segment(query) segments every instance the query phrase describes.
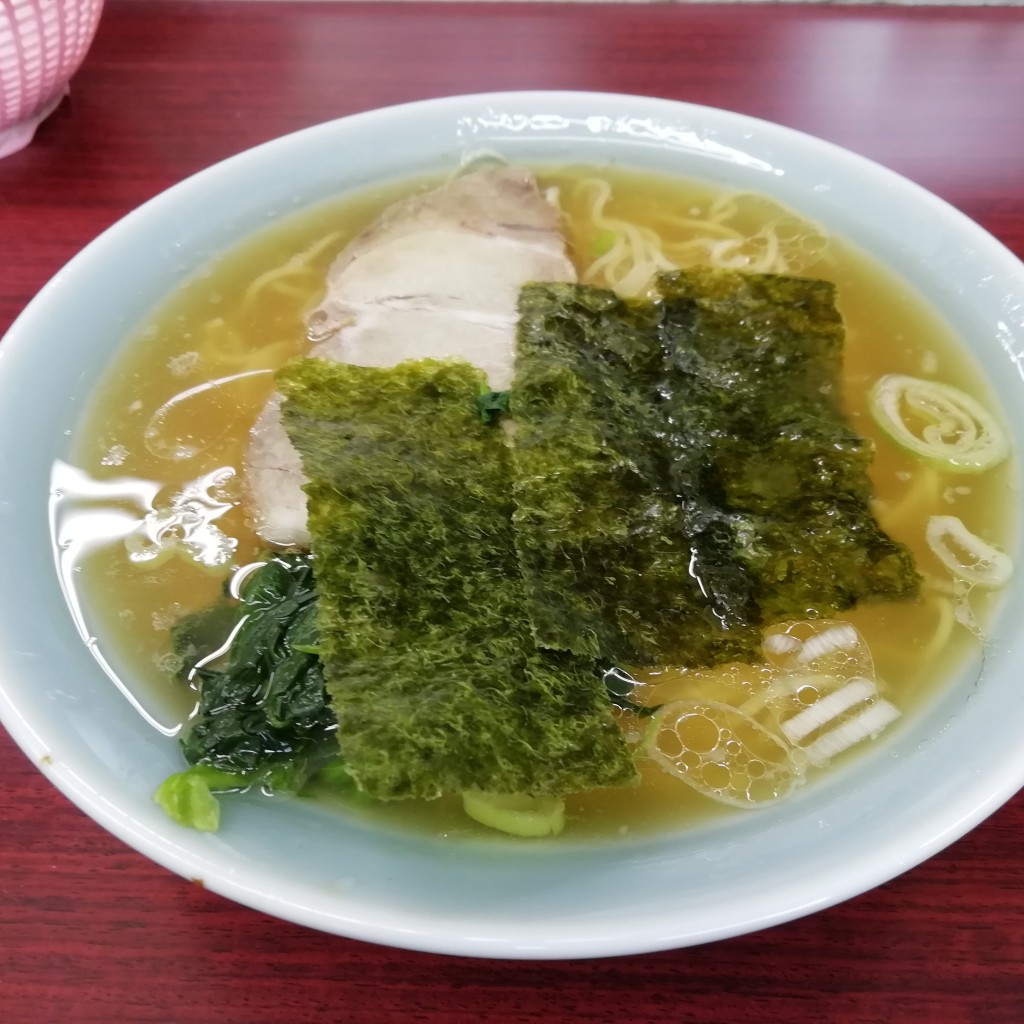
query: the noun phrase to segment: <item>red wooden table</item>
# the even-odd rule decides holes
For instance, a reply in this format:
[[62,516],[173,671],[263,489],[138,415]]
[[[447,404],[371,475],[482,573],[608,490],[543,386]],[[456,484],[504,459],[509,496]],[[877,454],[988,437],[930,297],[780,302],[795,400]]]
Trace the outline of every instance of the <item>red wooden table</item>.
[[[562,88],[634,92],[727,107],[818,134],[899,170],[952,202],[1024,257],[1024,9],[782,6],[206,3],[110,0],[98,37],[67,101],[24,152],[0,162],[0,333],[33,294],[75,251],[134,206],[197,169],[278,134],[375,106],[444,94],[523,88]],[[1018,798],[943,854],[881,888],[827,912],[765,932],[701,948],[611,960],[535,964],[465,960],[394,951],[307,931],[231,904],[171,875],[120,844],[65,801],[4,736],[0,736],[0,1019],[4,1024],[150,1022],[157,1024],[426,1021],[705,1021],[717,1024],[893,1024],[1018,1024],[1024,1020],[1024,799]]]

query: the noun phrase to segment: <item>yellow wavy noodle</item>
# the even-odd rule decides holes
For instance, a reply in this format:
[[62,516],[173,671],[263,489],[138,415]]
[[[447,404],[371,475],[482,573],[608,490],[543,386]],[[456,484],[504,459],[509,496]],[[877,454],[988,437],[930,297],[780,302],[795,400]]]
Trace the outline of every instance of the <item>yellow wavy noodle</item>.
[[577,182],[572,191],[573,205],[582,205],[586,210],[592,230],[591,246],[603,236],[613,238],[610,247],[590,262],[581,272],[580,278],[583,283],[612,288],[624,297],[634,297],[644,293],[657,272],[676,269],[676,265],[663,254],[661,237],[651,228],[639,227],[625,220],[607,215],[606,208],[612,197],[611,184],[603,178],[589,177]]
[[[579,278],[585,283],[610,288],[626,298],[646,294],[656,273],[696,265],[765,273],[800,273],[820,261],[827,251],[827,238],[821,229],[769,198],[746,193],[719,195],[703,212],[698,207],[683,214],[660,211],[661,232],[609,213],[615,202],[610,182],[600,177],[585,177],[574,184],[567,202],[570,214],[581,209],[589,230],[584,231],[583,257],[586,262]],[[742,226],[751,223],[758,225],[754,231]]]
[[905,525],[923,523],[929,513],[934,513],[941,505],[941,492],[942,480],[939,472],[929,467],[922,467],[911,478],[910,485],[900,497],[890,500],[876,501],[874,509],[879,522],[887,532],[899,534]]
[[152,413],[143,432],[143,439],[146,449],[157,458],[174,461],[190,460],[211,449],[216,449],[236,432],[230,415],[240,407],[254,406],[265,398],[269,385],[271,369],[238,373],[214,379],[184,390],[171,397]]
[[290,258],[282,265],[268,270],[256,277],[246,288],[242,298],[242,309],[250,308],[259,301],[265,290],[271,290],[301,299],[307,298],[312,290],[318,286],[317,273],[313,265],[317,257],[342,239],[342,231],[333,232],[313,243],[301,252]]
[[223,318],[218,317],[204,323],[201,333],[203,338],[201,354],[204,363],[214,375],[239,374],[262,369],[277,369],[294,352],[294,343],[290,341],[281,341],[253,348],[241,333],[229,326]]
[[919,656],[922,661],[928,662],[935,658],[944,651],[949,643],[956,624],[956,611],[954,603],[950,598],[937,594],[933,594],[926,598],[927,606],[936,610],[937,620],[935,630],[924,649]]
[[[339,246],[343,235],[337,231],[320,238],[286,261],[263,272],[246,285],[237,306],[226,310],[224,315],[205,320],[200,329],[202,365],[209,370],[211,376],[246,373],[257,370],[278,368],[296,352],[296,333],[301,331],[302,314],[322,289],[323,270],[317,260],[331,248]],[[261,311],[274,297],[287,300],[294,305],[294,330],[285,331],[289,336],[268,344],[253,346],[251,332],[247,328],[253,316],[259,316]]]

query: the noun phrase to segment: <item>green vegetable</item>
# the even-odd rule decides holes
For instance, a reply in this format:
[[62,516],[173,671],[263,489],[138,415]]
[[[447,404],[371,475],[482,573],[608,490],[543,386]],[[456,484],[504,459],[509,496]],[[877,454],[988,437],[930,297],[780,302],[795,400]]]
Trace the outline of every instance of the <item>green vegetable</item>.
[[222,600],[206,608],[185,615],[174,624],[171,633],[171,649],[187,672],[200,660],[211,655],[222,646],[243,613],[240,604],[234,601]]
[[1010,450],[1009,439],[987,409],[964,392],[947,384],[891,373],[879,379],[870,392],[870,409],[875,420],[897,444],[920,458],[957,472],[978,473],[993,467],[1005,460]]
[[499,794],[476,791],[468,791],[463,794],[463,807],[468,816],[487,826],[516,836],[532,838],[559,835],[564,829],[564,802],[561,798],[549,796],[535,797],[522,794]]
[[508,413],[510,395],[509,391],[485,391],[477,396],[477,405],[482,421],[489,425],[496,423],[503,415]]
[[601,676],[612,705],[621,710],[629,711],[641,718],[653,715],[661,707],[638,705],[632,700],[632,696],[638,683],[626,670],[613,666],[608,666],[601,671]]
[[347,790],[353,788],[353,780],[344,762],[337,760],[324,765],[311,779],[310,783],[336,790]]
[[870,512],[869,445],[852,431],[838,406],[843,333],[831,284],[803,279],[695,269],[661,277],[657,303],[625,302],[609,291],[566,284],[529,285],[521,292],[517,371],[513,386],[516,541],[530,596],[530,613],[539,643],[615,662],[710,664],[757,656],[760,625],[785,618],[834,613],[867,598],[910,598],[919,586],[910,552],[881,531]]
[[1004,586],[1013,575],[1013,561],[1007,554],[969,531],[960,517],[948,516],[930,516],[926,526],[926,539],[933,553],[956,578],[972,586],[995,589]]
[[247,776],[230,774],[205,765],[195,765],[186,770],[169,776],[156,790],[154,798],[169,816],[180,824],[202,831],[217,831],[220,820],[220,805],[213,792],[236,792],[246,789],[251,783]]
[[186,617],[173,631],[174,649],[207,656],[224,644],[234,626],[238,626],[225,659],[211,667],[187,667],[183,674],[199,682],[199,712],[193,725],[181,742],[187,762],[206,765],[231,773],[251,774],[277,768],[279,785],[285,765],[291,765],[294,773],[330,743],[336,725],[327,703],[320,663],[317,657],[316,597],[310,556],[287,554],[272,557],[246,580],[239,603],[222,602],[203,613]]
[[483,389],[483,375],[464,363],[414,362],[388,370],[301,359],[279,373],[285,424],[308,478],[309,523],[317,569],[318,607],[323,665],[347,768],[364,791],[377,798],[430,797],[469,790],[556,795],[634,781],[635,769],[592,663],[561,652],[536,650],[512,533],[511,466],[503,434],[482,423],[476,399]]
[[614,246],[620,237],[620,232],[608,229],[600,231],[595,237],[590,247],[591,256],[597,257],[601,256],[610,251]]

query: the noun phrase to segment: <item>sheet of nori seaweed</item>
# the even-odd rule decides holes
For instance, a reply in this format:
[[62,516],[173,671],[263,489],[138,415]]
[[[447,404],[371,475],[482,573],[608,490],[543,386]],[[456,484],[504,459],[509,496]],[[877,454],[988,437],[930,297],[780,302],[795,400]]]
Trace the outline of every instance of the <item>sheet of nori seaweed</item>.
[[[659,392],[664,376],[664,361],[658,336],[658,310],[650,305],[626,303],[609,291],[577,285],[528,285],[520,295],[516,374],[509,403],[514,420],[514,479],[516,542],[529,591],[535,634],[540,645],[623,663],[650,663],[669,653],[695,665],[753,656],[758,644],[745,569],[735,560],[728,514],[708,501],[699,487],[690,488],[690,507],[683,509],[673,490],[665,413]],[[709,580],[698,579],[694,562],[726,545],[708,564],[707,575],[716,577],[709,597]]]
[[909,551],[882,533],[870,511],[870,446],[853,432],[838,405],[843,331],[831,284],[813,280],[697,269],[663,276],[657,303],[626,303],[604,290],[574,285],[530,285],[521,293],[517,369],[509,405],[515,418],[516,536],[539,643],[621,661],[707,665],[757,654],[757,627],[770,621],[835,613],[867,598],[905,598],[916,593],[918,580]]
[[501,429],[482,422],[476,398],[486,389],[482,375],[467,364],[424,361],[383,369],[301,359],[279,374],[286,428],[304,463],[317,578],[321,650],[327,687],[339,725],[338,738],[346,765],[363,790],[377,798],[432,797],[473,788],[502,792],[563,794],[635,781],[635,769],[593,664],[563,652],[538,651],[531,634],[524,587],[513,541],[510,458]]
[[[662,389],[675,451],[691,453],[690,437],[706,437],[699,462],[713,481],[710,489],[734,516],[737,557],[750,573],[755,601],[764,622],[838,613],[864,600],[911,598],[917,594],[919,580],[910,551],[879,528],[870,507],[872,489],[867,471],[873,455],[873,446],[854,432],[841,409],[841,377],[844,330],[832,283],[818,280],[697,268],[660,277],[659,331],[666,362],[666,386]],[[674,489],[683,496],[690,481],[686,459],[671,459]]]

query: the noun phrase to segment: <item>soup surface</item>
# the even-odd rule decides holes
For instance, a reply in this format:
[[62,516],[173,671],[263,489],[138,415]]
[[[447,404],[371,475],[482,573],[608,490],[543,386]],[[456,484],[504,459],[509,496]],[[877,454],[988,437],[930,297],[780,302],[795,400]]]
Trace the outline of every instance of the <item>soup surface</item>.
[[[381,187],[285,218],[216,259],[153,313],[113,366],[79,432],[73,462],[92,482],[100,482],[104,505],[138,518],[138,492],[163,507],[197,482],[211,500],[206,552],[201,558],[132,559],[131,543],[95,516],[79,515],[81,557],[70,580],[87,636],[150,722],[172,736],[185,726],[196,705],[196,692],[173,677],[178,667],[169,649],[169,627],[186,612],[204,608],[216,599],[235,567],[258,560],[266,550],[247,522],[240,471],[249,429],[274,387],[273,371],[308,348],[304,317],[322,296],[327,268],[346,243],[397,198],[433,182]],[[905,374],[956,385],[994,411],[994,404],[965,347],[906,286],[858,251],[762,197],[730,195],[700,183],[620,169],[541,168],[537,181],[562,208],[570,253],[584,282],[616,286],[625,294],[641,293],[650,269],[635,271],[647,238],[670,264],[685,266],[716,260],[740,269],[779,270],[835,282],[846,329],[843,406],[855,430],[876,444],[870,475],[875,489],[875,513],[883,529],[912,550],[926,583],[917,601],[864,605],[840,616],[862,631],[886,697],[906,715],[936,693],[966,658],[978,655],[982,640],[967,624],[966,608],[982,628],[997,592],[953,593],[948,573],[925,540],[928,517],[953,514],[986,541],[1006,550],[1016,493],[1009,462],[981,475],[956,474],[924,463],[895,445],[876,424],[868,409],[868,389],[883,374]],[[608,835],[694,823],[723,809],[645,760],[640,789],[602,790],[568,798],[567,817],[574,834]],[[463,816],[457,800],[376,805],[319,791],[323,803],[341,802],[350,812],[454,835],[481,831]],[[665,672],[640,675],[639,702],[685,698],[692,678],[672,665]],[[639,735],[646,721],[624,712],[620,719],[627,734]],[[641,232],[631,253],[618,252],[629,230]]]

